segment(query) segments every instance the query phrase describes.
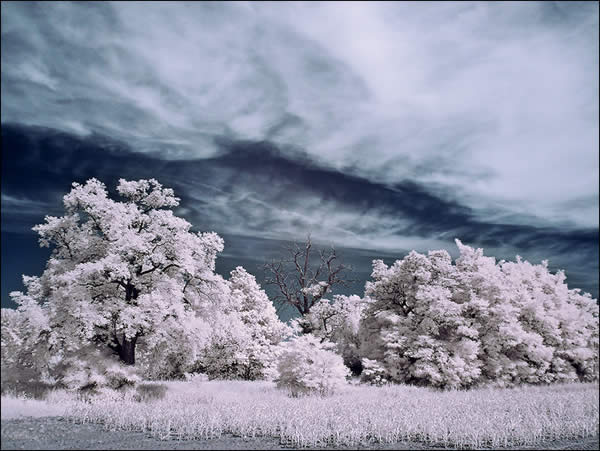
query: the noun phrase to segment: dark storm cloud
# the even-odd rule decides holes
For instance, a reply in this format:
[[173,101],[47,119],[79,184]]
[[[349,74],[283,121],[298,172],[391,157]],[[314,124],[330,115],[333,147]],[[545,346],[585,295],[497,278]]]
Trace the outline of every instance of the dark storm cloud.
[[166,186],[173,187],[182,200],[179,212],[199,230],[215,230],[226,238],[226,248],[218,268],[225,273],[240,263],[257,274],[262,263],[280,252],[280,240],[301,238],[311,231],[315,240],[323,244],[331,243],[343,249],[349,262],[355,266],[360,280],[354,292],[361,292],[361,286],[369,276],[371,259],[385,257],[388,262],[414,248],[421,251],[443,247],[455,253],[453,240],[456,236],[471,245],[484,247],[488,255],[512,259],[516,253],[534,261],[549,258],[552,268],[566,268],[569,281],[597,294],[598,229],[563,229],[482,222],[468,207],[441,197],[412,181],[389,185],[380,184],[318,164],[306,154],[296,150],[282,151],[272,143],[243,141],[217,140],[219,151],[215,157],[195,160],[166,160],[133,151],[129,146],[99,135],[82,137],[48,129],[4,124],[2,128],[2,232],[26,233],[48,213],[61,214],[61,198],[70,188],[71,183],[97,177],[113,190],[118,178],[134,179],[155,177]]

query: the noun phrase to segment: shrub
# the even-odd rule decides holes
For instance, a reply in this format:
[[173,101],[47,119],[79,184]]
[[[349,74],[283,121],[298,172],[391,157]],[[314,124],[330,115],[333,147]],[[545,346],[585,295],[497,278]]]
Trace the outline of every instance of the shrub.
[[54,387],[53,385],[35,380],[28,381],[12,381],[9,383],[2,382],[1,391],[2,395],[6,395],[11,394],[15,396],[20,396],[28,398],[32,398],[38,400],[45,400],[48,394]]
[[373,385],[383,385],[389,381],[385,368],[376,361],[365,358],[362,360],[362,364],[363,370],[361,374],[361,381],[369,383]]
[[104,376],[106,380],[106,386],[107,386],[113,389],[120,389],[134,386],[140,381],[140,377],[135,373],[134,368],[119,364],[116,364],[106,369]]
[[343,363],[343,359],[338,355],[330,350],[335,345],[325,342],[321,342],[315,337],[311,335],[303,335],[283,344],[281,354],[278,361],[278,368],[279,376],[276,380],[277,387],[290,390],[292,396],[296,397],[301,394],[317,393],[324,396],[332,394],[339,388],[346,384],[346,379],[349,375],[349,371]]
[[164,398],[167,392],[167,386],[163,384],[149,383],[145,383],[143,384],[138,384],[136,387],[136,394],[134,395],[134,399],[139,402],[147,402],[155,400],[159,400]]

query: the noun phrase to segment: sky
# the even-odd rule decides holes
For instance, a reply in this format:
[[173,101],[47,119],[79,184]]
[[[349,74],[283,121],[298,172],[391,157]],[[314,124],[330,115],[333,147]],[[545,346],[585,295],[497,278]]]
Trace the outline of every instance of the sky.
[[261,264],[280,255],[284,243],[311,235],[316,244],[336,247],[345,263],[352,265],[354,282],[345,292],[361,294],[375,258],[391,263],[411,250],[446,249],[456,257],[455,237],[500,259],[513,260],[517,254],[534,263],[548,258],[551,270],[564,269],[570,288],[581,288],[598,298],[599,241],[599,7],[597,2],[125,2],[3,2],[1,10],[2,307],[11,306],[9,291],[22,289],[21,274],[41,274],[50,251],[39,248],[32,226],[42,222],[45,214],[62,215],[62,197],[74,182],[96,177],[113,190],[118,179],[156,178],[183,199],[176,213],[188,219],[197,230],[213,230],[225,238],[225,249],[216,262],[223,275],[241,263],[262,282]]

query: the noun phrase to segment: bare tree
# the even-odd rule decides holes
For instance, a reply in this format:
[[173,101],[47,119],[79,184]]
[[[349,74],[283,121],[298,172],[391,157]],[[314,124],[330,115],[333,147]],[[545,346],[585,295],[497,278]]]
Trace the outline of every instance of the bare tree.
[[336,251],[333,247],[327,250],[314,250],[310,235],[308,235],[306,242],[301,244],[293,243],[285,248],[285,256],[279,260],[274,260],[264,265],[265,273],[265,284],[275,286],[278,292],[273,301],[281,307],[288,305],[293,307],[303,316],[309,313],[311,308],[331,290],[336,285],[346,286],[352,280],[346,279],[346,272],[350,271],[350,267],[340,263]]

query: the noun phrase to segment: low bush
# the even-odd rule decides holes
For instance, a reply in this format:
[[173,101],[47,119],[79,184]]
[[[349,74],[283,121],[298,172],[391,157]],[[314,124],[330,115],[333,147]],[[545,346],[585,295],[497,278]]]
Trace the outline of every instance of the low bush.
[[331,395],[339,388],[345,385],[350,374],[341,357],[330,349],[335,345],[323,342],[311,335],[303,335],[281,345],[283,350],[279,358],[278,365],[279,376],[276,380],[277,387],[290,390],[291,396],[296,397],[300,395],[317,393],[323,396]]
[[45,400],[48,394],[54,387],[53,385],[38,381],[12,381],[9,383],[2,382],[1,389],[2,395],[11,395],[39,400]]
[[167,392],[167,386],[163,384],[153,383],[145,383],[136,385],[134,399],[139,402],[147,402],[156,400],[160,400],[164,398]]
[[106,386],[115,390],[134,387],[140,380],[140,377],[135,373],[135,369],[121,364],[115,364],[107,368],[104,375]]

